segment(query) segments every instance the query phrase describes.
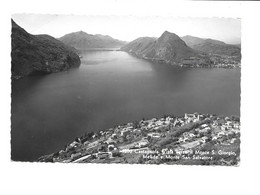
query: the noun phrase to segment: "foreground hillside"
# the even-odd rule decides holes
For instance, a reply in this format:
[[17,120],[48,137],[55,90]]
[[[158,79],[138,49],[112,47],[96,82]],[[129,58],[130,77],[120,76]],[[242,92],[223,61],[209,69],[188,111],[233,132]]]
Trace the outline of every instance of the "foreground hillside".
[[[205,51],[200,50],[196,48],[190,47],[176,34],[166,31],[158,38],[146,37],[142,37],[135,40],[122,47],[121,50],[125,51],[134,55],[140,58],[157,62],[161,63],[165,63],[173,65],[189,67],[222,67],[227,68],[240,67],[240,60],[239,56],[221,55],[217,53],[208,53],[212,50]],[[223,50],[220,47],[219,50]],[[236,47],[238,50],[240,48]]]
[[76,32],[65,35],[58,39],[67,45],[69,45],[78,49],[82,49],[101,48],[119,48],[126,44],[125,42],[118,40],[106,35],[101,35],[99,34],[95,35],[89,34],[85,32],[81,31],[77,32]]
[[48,35],[32,35],[28,33],[23,29],[19,26],[12,20],[12,36],[11,34],[12,42],[12,49],[11,53],[12,61],[12,78],[20,78],[28,75],[43,74],[57,72],[67,70],[72,67],[76,67],[80,65],[80,59],[77,54],[75,49],[65,45],[65,44]]
[[240,122],[238,117],[228,117],[205,114],[193,113],[195,114],[185,114],[185,116],[165,116],[159,119],[142,120],[140,121],[117,126],[97,133],[87,133],[70,144],[63,149],[53,154],[47,155],[39,158],[38,161],[43,162],[57,162],[92,163],[129,163],[152,164],[179,164],[202,165],[238,165],[240,152]]

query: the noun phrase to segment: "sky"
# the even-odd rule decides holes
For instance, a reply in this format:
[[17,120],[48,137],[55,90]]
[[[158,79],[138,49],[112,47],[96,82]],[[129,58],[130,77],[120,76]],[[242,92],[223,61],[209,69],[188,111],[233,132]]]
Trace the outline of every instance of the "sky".
[[64,35],[72,32],[83,31],[90,34],[100,34],[112,36],[114,38],[125,41],[131,41],[139,37],[147,36],[154,37],[158,37],[166,30],[174,33],[180,36],[190,35],[203,38],[212,38],[232,44],[237,44],[241,42],[241,20],[233,18],[201,18],[183,17],[161,16],[103,16],[73,15],[25,14],[16,14],[11,16],[14,21],[28,32],[32,34],[48,34],[56,38],[58,38]]

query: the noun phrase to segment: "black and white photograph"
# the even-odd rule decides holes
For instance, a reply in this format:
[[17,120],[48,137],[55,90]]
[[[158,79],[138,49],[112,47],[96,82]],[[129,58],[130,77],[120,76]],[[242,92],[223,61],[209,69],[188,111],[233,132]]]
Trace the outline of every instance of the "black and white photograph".
[[67,163],[95,163],[197,165],[239,166],[240,160],[240,105],[241,57],[241,18],[173,17],[102,16],[80,15],[16,14],[11,17],[11,45],[12,98],[11,109],[11,160],[16,161]]
[[1,54],[1,100],[0,163],[1,181],[0,194],[11,195],[45,195],[49,194],[62,195],[173,195],[242,195],[246,194],[260,195],[259,180],[259,112],[259,65],[260,3],[256,1],[139,0],[46,0],[42,1],[26,0],[11,0],[3,3],[0,14],[1,28],[0,32]]

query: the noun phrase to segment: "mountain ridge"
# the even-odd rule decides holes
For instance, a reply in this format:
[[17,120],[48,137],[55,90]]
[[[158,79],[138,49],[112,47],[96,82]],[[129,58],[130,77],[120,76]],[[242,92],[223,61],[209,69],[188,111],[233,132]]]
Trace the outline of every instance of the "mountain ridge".
[[78,67],[80,64],[80,59],[75,49],[66,45],[54,38],[48,35],[34,35],[30,34],[18,25],[11,19],[12,29],[11,40],[12,38],[11,44],[12,48],[11,53],[12,60],[11,65],[12,78],[19,78],[30,75],[44,74],[62,71],[67,70],[72,67]]
[[207,39],[196,37],[189,35],[187,35],[180,38],[187,43],[186,44],[193,49],[203,52],[208,53],[220,55],[235,56],[237,56],[241,58],[241,49],[239,46],[225,43],[225,42],[213,39],[207,38]]
[[95,34],[89,34],[83,31],[76,31],[78,32],[73,32],[65,35],[59,38],[57,38],[65,44],[74,47],[78,49],[82,49],[99,48],[119,48],[124,45],[126,44],[126,42],[116,39],[115,39],[108,35]]
[[201,52],[195,50],[187,46],[187,45],[177,34],[166,31],[158,38],[154,38],[148,37],[138,38],[121,48],[121,50],[131,53],[139,57],[150,60],[155,61],[167,63],[173,65],[185,65],[196,64],[204,65],[210,62],[208,58]]

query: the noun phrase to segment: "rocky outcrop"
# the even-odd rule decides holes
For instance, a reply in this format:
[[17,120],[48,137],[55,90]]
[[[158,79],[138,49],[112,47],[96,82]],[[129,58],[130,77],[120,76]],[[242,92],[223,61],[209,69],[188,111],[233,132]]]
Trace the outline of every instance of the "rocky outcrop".
[[12,20],[12,32],[11,36],[12,42],[12,49],[11,53],[12,61],[12,69],[11,67],[12,74],[12,78],[19,78],[30,75],[52,73],[67,70],[73,67],[78,67],[80,64],[80,59],[75,48],[66,45],[60,41],[48,35],[32,35],[27,32],[19,26]]
[[77,32],[76,32],[65,35],[58,39],[67,45],[69,45],[78,49],[82,49],[101,48],[119,48],[126,44],[126,42],[115,39],[107,35],[102,35],[98,34],[94,35],[81,31]]

